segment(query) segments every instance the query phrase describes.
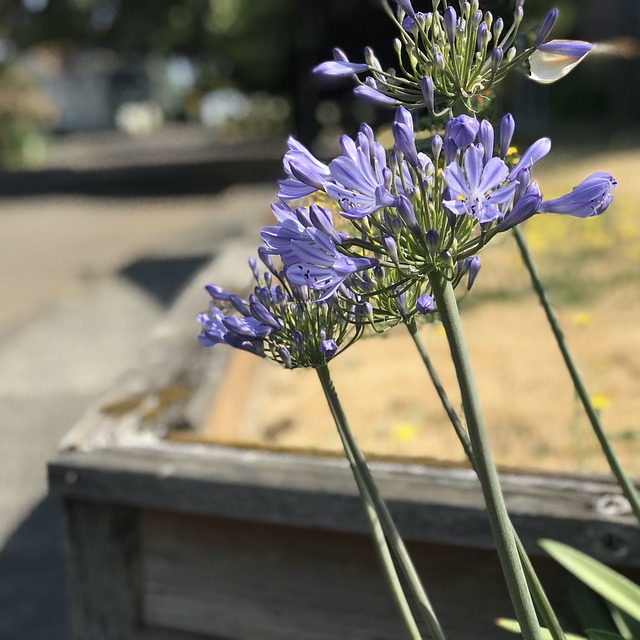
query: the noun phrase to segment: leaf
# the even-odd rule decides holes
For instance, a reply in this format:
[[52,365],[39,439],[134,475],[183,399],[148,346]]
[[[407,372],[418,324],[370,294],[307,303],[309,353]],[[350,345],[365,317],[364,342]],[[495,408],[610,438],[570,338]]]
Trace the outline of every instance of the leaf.
[[569,598],[575,611],[579,622],[582,629],[596,629],[616,632],[616,627],[613,621],[607,601],[571,573],[567,573],[566,576],[568,584],[567,587]]
[[567,570],[581,580],[597,593],[617,607],[635,619],[640,621],[640,588],[625,577],[600,562],[577,550],[560,542],[549,540],[543,540],[538,543],[542,548]]
[[[519,623],[515,620],[511,619],[499,618],[496,621],[496,625],[510,632],[519,634],[521,630]],[[547,628],[541,628],[542,634],[541,633],[542,640],[553,640],[553,637]],[[585,637],[565,632],[565,636],[566,640],[587,640]]]
[[601,630],[591,629],[587,629],[587,635],[589,640],[624,640],[621,636],[615,633],[610,632]]

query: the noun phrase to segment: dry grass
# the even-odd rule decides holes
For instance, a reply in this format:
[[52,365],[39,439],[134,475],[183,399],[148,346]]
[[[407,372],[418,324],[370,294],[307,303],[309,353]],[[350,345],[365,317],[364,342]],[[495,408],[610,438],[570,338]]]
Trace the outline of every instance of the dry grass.
[[[628,151],[586,158],[576,155],[542,165],[535,175],[548,199],[567,191],[594,170],[607,169],[620,181],[613,206],[601,217],[583,221],[563,216],[539,216],[526,225],[526,234],[560,316],[567,337],[611,437],[629,473],[640,474],[640,202],[640,152]],[[550,470],[602,472],[608,470],[581,410],[542,312],[536,300],[512,239],[507,235],[482,253],[483,269],[472,293],[460,305],[497,461],[501,466]],[[334,380],[363,448],[372,453],[461,462],[463,455],[408,337],[399,327],[383,339],[363,340],[331,364]],[[341,447],[314,372],[289,372],[256,358],[250,385],[245,375],[238,381],[237,422],[231,439],[243,443],[335,451]],[[424,339],[457,406],[454,377],[441,327],[429,325],[423,329]],[[210,423],[205,430],[207,437],[218,438],[220,425]]]

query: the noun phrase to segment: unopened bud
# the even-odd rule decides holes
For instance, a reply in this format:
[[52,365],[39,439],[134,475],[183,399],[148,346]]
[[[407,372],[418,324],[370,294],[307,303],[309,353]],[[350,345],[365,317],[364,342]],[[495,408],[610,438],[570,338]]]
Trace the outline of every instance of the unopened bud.
[[517,51],[516,53],[516,48],[512,46],[508,50],[506,55],[506,59],[507,63],[509,63],[515,58]]
[[292,369],[292,360],[291,355],[289,351],[286,347],[281,347],[279,350],[279,354],[283,364],[288,369]]
[[515,122],[511,114],[506,114],[502,119],[500,125],[500,157],[504,159],[507,155],[515,129]]
[[425,105],[429,112],[433,112],[434,108],[434,84],[432,78],[428,76],[422,77],[421,86],[422,92],[425,103]]
[[548,12],[537,34],[534,47],[546,41],[550,34],[556,22],[558,15],[558,9],[553,9]]
[[395,265],[399,264],[399,258],[396,241],[390,236],[385,236],[383,239],[383,243],[385,247],[386,254],[391,260]]
[[439,239],[439,235],[433,228],[426,233],[425,238],[426,245],[429,252],[432,256],[436,255],[438,247]]
[[493,32],[494,40],[497,42],[501,35],[504,28],[504,23],[502,18],[498,17],[493,25]]
[[443,145],[443,141],[440,135],[436,134],[433,137],[431,141],[431,147],[434,161],[437,162],[440,156],[442,149]]

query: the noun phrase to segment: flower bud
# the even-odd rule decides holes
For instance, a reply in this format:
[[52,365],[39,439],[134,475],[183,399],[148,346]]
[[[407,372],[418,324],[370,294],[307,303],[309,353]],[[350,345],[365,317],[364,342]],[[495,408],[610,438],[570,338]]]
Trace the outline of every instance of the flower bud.
[[327,361],[333,358],[336,354],[338,350],[338,346],[334,339],[326,339],[321,341],[320,347],[320,351]]
[[493,15],[490,11],[486,11],[484,15],[484,20],[486,23],[488,28],[491,29],[493,24]]
[[476,118],[463,114],[448,121],[446,127],[445,131],[449,138],[453,139],[456,144],[459,148],[464,149],[472,143],[478,132],[480,126]]
[[443,145],[443,141],[440,135],[437,134],[433,136],[431,142],[431,146],[433,157],[435,162],[437,162],[440,156],[442,149]]
[[485,22],[481,22],[478,28],[477,33],[477,47],[480,51],[484,50],[490,41],[491,35],[486,23]]
[[406,297],[405,293],[403,293],[398,296],[395,299],[396,306],[401,316],[404,318],[407,316]]
[[385,247],[386,254],[396,265],[399,264],[399,258],[396,240],[388,235],[383,238],[383,243]]
[[503,60],[504,55],[501,47],[497,46],[492,50],[489,58],[491,66],[492,74],[495,75],[498,71]]
[[478,134],[478,140],[482,145],[484,150],[483,163],[486,165],[493,155],[494,139],[494,130],[490,122],[485,119],[480,124],[480,128]]
[[508,150],[510,146],[515,129],[515,122],[512,115],[508,113],[501,119],[500,128],[500,156],[503,160],[507,156]]
[[470,291],[474,283],[479,272],[481,265],[479,256],[474,256],[468,260],[470,260],[468,271],[469,271],[467,289]]
[[289,351],[286,347],[281,347],[279,350],[279,355],[285,367],[289,369],[293,368],[291,355]]
[[470,23],[472,28],[477,28],[480,24],[482,20],[482,12],[478,10],[475,10],[471,15],[470,19]]
[[411,202],[403,193],[398,196],[396,208],[399,214],[404,222],[411,231],[416,234],[420,234],[420,230],[413,206]]
[[540,44],[546,41],[550,34],[556,22],[558,15],[558,10],[555,8],[548,12],[537,34],[534,46],[538,46]]
[[435,66],[438,71],[443,72],[445,69],[445,60],[443,55],[439,52],[434,55],[434,62]]
[[435,256],[438,248],[439,236],[437,232],[433,228],[425,234],[425,240],[427,248],[429,252],[432,256]]
[[396,0],[396,3],[401,10],[412,18],[416,15],[411,3],[410,0]]
[[502,18],[498,17],[493,25],[493,33],[494,41],[497,42],[501,35],[504,28],[504,23]]
[[452,254],[448,251],[444,251],[440,253],[440,258],[444,264],[450,268],[453,268],[454,264]]
[[428,76],[423,76],[421,83],[421,88],[426,107],[429,112],[434,112],[434,84],[432,78]]
[[433,297],[426,293],[419,297],[416,303],[416,311],[421,314],[425,315],[434,311],[435,307],[435,302]]
[[508,49],[508,50],[506,54],[506,59],[507,63],[508,63],[512,62],[515,57],[517,52],[515,47],[513,46]]
[[457,15],[453,7],[450,6],[445,10],[444,15],[445,29],[447,34],[447,38],[452,47],[455,46],[457,25]]
[[514,11],[514,23],[516,27],[521,23],[524,16],[524,11],[522,7],[523,6],[516,6],[515,10]]

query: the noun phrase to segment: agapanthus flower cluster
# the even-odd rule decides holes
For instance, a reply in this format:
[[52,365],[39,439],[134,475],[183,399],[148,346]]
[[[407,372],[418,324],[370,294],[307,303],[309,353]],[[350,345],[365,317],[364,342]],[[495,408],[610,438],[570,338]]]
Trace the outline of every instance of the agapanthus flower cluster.
[[199,339],[204,346],[224,344],[276,361],[290,369],[301,367],[318,367],[326,363],[351,344],[361,335],[364,326],[362,305],[357,304],[355,299],[348,309],[344,304],[340,310],[335,304],[320,299],[321,295],[303,284],[295,284],[285,278],[282,272],[274,264],[269,254],[260,248],[258,253],[267,270],[261,273],[258,262],[252,257],[249,262],[256,285],[246,300],[215,285],[205,287],[211,297],[210,310],[197,316],[202,328]]
[[[507,157],[516,125],[511,114],[503,117],[497,132],[489,121],[463,115],[448,120],[443,136],[433,135],[426,153],[416,148],[412,116],[403,106],[397,109],[393,125],[394,147],[387,153],[366,123],[354,139],[343,135],[340,141],[342,154],[326,165],[293,139],[283,164],[289,177],[280,183],[279,203],[272,206],[278,222],[261,233],[267,253],[280,255],[287,280],[322,292],[321,299],[358,296],[388,313],[391,299],[402,314],[408,295],[412,304],[408,312],[425,309],[413,306],[428,292],[428,276],[436,271],[457,285],[466,273],[470,287],[479,271],[478,251],[497,234],[510,229],[537,214],[554,213],[583,217],[598,215],[609,206],[616,182],[610,174],[599,172],[587,178],[570,193],[552,200],[544,200],[537,183],[531,180],[531,168],[550,151],[551,141],[542,137],[526,149],[516,163]],[[321,191],[334,201],[330,211],[321,207],[298,208],[288,205],[299,197]]]
[[[365,63],[350,62],[342,50],[334,48],[334,59],[321,64],[313,70],[320,76],[353,78],[357,81],[355,94],[375,104],[391,106],[424,107],[439,116],[457,104],[468,111],[477,112],[477,106],[472,99],[486,91],[517,67],[527,67],[531,77],[540,82],[552,82],[567,74],[593,47],[589,43],[563,40],[547,42],[557,18],[557,9],[551,10],[531,38],[517,38],[524,14],[524,0],[517,0],[510,26],[505,28],[505,21],[479,9],[479,1],[459,1],[459,11],[445,1],[431,0],[432,10],[426,13],[415,10],[410,0],[395,0],[396,12],[386,5],[399,30],[399,37],[394,40],[398,68],[384,69],[371,48],[365,49]],[[365,74],[363,81],[357,77]]]

